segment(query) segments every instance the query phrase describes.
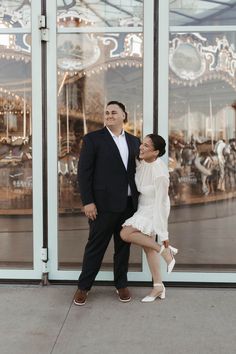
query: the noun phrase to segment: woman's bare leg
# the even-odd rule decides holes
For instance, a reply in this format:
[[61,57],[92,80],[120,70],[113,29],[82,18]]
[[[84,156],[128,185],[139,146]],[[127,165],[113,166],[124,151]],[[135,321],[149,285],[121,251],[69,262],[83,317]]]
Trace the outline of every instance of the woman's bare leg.
[[[161,246],[151,237],[142,233],[142,232],[137,229],[136,229],[131,226],[126,226],[122,228],[120,235],[122,239],[126,242],[135,244],[143,247],[150,248],[154,250],[159,253],[161,249]],[[168,273],[170,273],[174,267],[175,261],[173,256],[172,253],[169,248],[164,248],[164,249],[161,254],[165,261],[166,261],[168,268]]]
[[[160,266],[160,255],[154,250],[153,249],[144,247],[145,255],[146,253],[147,260],[151,274],[152,274],[153,284],[162,284],[162,280]],[[150,297],[155,296],[158,294],[163,290],[161,286],[155,286],[151,291],[149,294]]]
[[125,226],[121,231],[120,235],[122,239],[126,242],[132,243],[143,247],[149,248],[156,251],[157,252],[159,252],[161,247],[160,246],[153,238],[144,234],[131,226]]
[[148,248],[144,247],[144,249],[149,267],[152,276],[153,282],[154,283],[162,283],[162,280],[160,268],[160,256],[155,250]]

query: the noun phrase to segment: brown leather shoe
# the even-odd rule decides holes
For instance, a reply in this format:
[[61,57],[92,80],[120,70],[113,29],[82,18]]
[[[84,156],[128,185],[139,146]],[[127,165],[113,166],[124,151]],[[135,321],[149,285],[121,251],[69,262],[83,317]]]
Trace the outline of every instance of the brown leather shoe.
[[74,297],[74,301],[73,299],[74,304],[80,306],[85,305],[87,299],[88,293],[88,292],[89,291],[85,290],[78,289],[75,294]]
[[129,291],[127,287],[125,288],[123,288],[117,289],[117,293],[119,297],[119,300],[122,302],[129,302],[131,300],[131,296]]

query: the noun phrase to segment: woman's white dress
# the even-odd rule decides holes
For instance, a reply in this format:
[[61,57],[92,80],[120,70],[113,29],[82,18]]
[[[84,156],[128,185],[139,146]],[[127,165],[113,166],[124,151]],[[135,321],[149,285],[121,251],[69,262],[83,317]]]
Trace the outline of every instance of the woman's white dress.
[[170,210],[170,202],[168,194],[169,184],[169,174],[168,169],[164,162],[159,158],[153,162],[149,163],[142,160],[140,163],[138,160],[137,165],[135,179],[138,191],[140,192],[138,206],[137,210],[132,217],[126,220],[123,226],[131,226],[139,230],[143,233],[150,236],[158,235],[161,241],[168,240],[168,218]]

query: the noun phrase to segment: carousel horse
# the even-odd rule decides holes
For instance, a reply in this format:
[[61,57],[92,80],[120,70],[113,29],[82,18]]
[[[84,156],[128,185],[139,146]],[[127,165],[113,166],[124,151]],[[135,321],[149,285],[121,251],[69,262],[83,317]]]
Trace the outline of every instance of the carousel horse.
[[179,181],[184,180],[185,175],[190,178],[192,176],[196,179],[200,178],[202,193],[206,195],[217,190],[225,192],[225,184],[227,181],[227,186],[229,185],[231,189],[236,185],[236,139],[231,139],[230,144],[226,144],[223,140],[218,140],[215,144],[210,140],[205,140],[204,142],[192,141],[184,146],[179,152],[181,151],[181,155],[178,159],[173,145],[171,145],[169,161],[170,177],[170,193],[174,199],[178,199],[181,192]]
[[0,144],[0,168],[6,168],[9,178],[9,184],[11,188],[29,186],[30,184],[28,180],[32,179],[32,153],[31,140],[27,138],[15,137],[17,138],[3,139]]
[[201,154],[201,155],[198,153],[194,161],[194,164],[196,168],[200,173],[201,180],[202,186],[202,191],[204,195],[208,195],[210,191],[213,191],[213,178],[215,175],[215,171],[217,171],[218,165],[218,159],[216,155],[214,154],[209,154],[205,155]]
[[217,155],[218,159],[219,169],[219,178],[218,182],[217,189],[221,191],[225,191],[225,156],[229,154],[230,152],[230,146],[223,141],[224,140],[220,140],[216,143],[215,147],[215,151]]
[[210,191],[214,191],[213,181],[217,175],[217,190],[225,191],[225,158],[230,152],[230,146],[223,141],[224,140],[220,140],[216,142],[213,151],[199,152],[198,153],[194,161],[194,163],[199,172],[200,172],[202,185],[202,192],[206,195],[208,195]]
[[225,162],[225,171],[226,189],[229,190],[234,190],[234,189],[236,185],[236,139],[230,139],[229,142],[230,150],[229,154],[226,155]]

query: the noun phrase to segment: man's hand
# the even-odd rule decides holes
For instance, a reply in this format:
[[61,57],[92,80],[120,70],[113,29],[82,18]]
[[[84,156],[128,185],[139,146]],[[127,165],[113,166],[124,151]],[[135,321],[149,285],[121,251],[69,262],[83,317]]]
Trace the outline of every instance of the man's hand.
[[94,220],[95,220],[97,216],[97,209],[95,204],[93,203],[91,203],[86,205],[85,204],[84,209],[85,214],[89,219]]

